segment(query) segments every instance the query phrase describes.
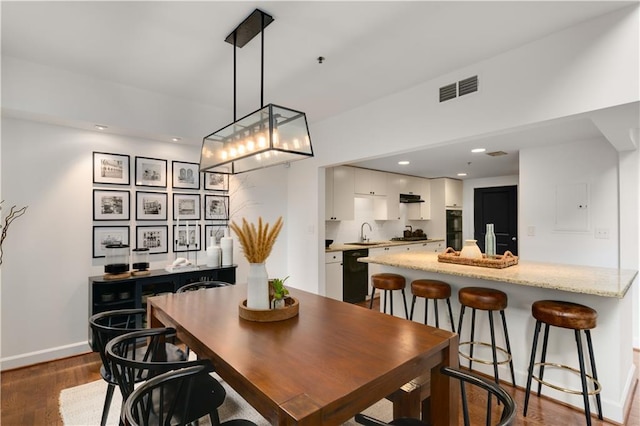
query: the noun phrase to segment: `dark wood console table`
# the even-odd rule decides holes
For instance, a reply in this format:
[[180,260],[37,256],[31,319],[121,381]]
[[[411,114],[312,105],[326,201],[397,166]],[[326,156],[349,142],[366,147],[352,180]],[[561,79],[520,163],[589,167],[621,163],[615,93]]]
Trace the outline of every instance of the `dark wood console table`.
[[[166,293],[173,293],[182,286],[192,282],[204,280],[217,280],[236,284],[236,265],[226,267],[214,268],[200,266],[198,270],[175,272],[168,272],[163,269],[151,270],[149,275],[143,276],[132,276],[124,279],[110,280],[105,279],[102,275],[89,277],[89,317],[97,313],[111,310],[120,309],[146,308],[146,302],[148,297]],[[91,332],[89,329],[89,343],[93,348]]]

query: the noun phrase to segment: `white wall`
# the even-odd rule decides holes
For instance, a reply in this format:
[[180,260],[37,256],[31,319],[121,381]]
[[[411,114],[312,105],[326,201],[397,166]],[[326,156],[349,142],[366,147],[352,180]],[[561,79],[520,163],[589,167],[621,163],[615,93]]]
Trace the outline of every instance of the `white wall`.
[[[3,154],[1,172],[6,203],[29,206],[26,215],[15,221],[3,246],[5,254],[2,269],[1,329],[2,369],[9,368],[87,351],[89,304],[88,277],[103,274],[104,259],[92,259],[92,226],[130,225],[131,245],[135,243],[135,191],[150,189],[132,186],[108,189],[130,190],[132,203],[131,220],[124,222],[93,222],[92,217],[92,151],[99,151],[131,155],[132,166],[136,155],[170,160],[193,162],[199,162],[199,148],[34,123],[30,121],[2,118]],[[286,218],[287,192],[287,170],[282,166],[231,178],[230,186],[232,220],[239,222],[244,217],[253,222],[261,215],[265,221],[274,222],[280,214]],[[287,230],[285,226],[266,265],[271,276],[286,276]],[[238,266],[237,281],[245,281],[248,267],[236,239],[234,261]],[[175,258],[170,247],[170,253],[150,255],[151,269],[162,269]],[[169,214],[169,239],[172,234],[172,215]],[[168,196],[171,207],[172,191],[169,178]],[[201,264],[205,262],[204,253],[200,252],[198,259]],[[157,222],[145,222],[140,224],[164,224]]]
[[[558,146],[524,149],[520,151],[519,232],[519,255],[525,260],[618,268],[619,224],[618,155],[607,141],[603,140],[576,141],[576,142]],[[583,231],[556,230],[556,188],[567,184],[586,184],[589,191],[589,201],[586,210],[588,218],[588,228]],[[596,239],[595,230],[599,228],[609,230],[609,239]],[[528,231],[531,226],[535,229],[535,235],[531,236]]]

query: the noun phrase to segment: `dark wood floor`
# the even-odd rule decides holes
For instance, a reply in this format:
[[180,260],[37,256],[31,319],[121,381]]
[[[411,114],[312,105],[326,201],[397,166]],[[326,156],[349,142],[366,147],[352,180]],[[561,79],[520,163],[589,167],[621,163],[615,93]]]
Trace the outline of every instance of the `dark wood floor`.
[[[58,407],[58,399],[60,390],[100,379],[99,371],[100,359],[96,352],[3,372],[0,374],[1,388],[1,426],[45,425],[49,426],[62,425]],[[556,403],[545,398],[531,397],[528,416],[523,418],[520,410],[516,424],[528,426],[551,425],[573,425],[584,424],[584,415],[579,411]],[[636,388],[630,413],[625,426],[640,426],[640,390]],[[505,384],[505,388],[513,395],[519,407],[523,406],[524,391],[516,389]],[[613,425],[616,424],[594,419],[593,426]],[[635,366],[640,366],[640,352],[636,351],[634,355]],[[471,424],[484,424],[477,419],[471,418]]]

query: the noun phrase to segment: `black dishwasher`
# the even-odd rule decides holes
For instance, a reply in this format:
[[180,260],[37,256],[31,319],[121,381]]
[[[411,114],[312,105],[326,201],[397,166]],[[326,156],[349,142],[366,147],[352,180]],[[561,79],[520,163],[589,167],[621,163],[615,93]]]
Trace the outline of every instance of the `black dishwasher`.
[[351,303],[357,303],[365,301],[368,290],[368,264],[356,261],[359,258],[368,256],[368,249],[360,249],[358,250],[347,250],[343,252],[343,301]]

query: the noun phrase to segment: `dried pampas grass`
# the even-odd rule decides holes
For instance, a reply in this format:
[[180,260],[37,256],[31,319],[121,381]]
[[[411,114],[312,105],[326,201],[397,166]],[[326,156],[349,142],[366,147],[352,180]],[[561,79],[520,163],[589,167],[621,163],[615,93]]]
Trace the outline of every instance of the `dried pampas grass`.
[[243,217],[242,228],[232,221],[230,226],[233,231],[237,234],[245,256],[249,263],[264,263],[268,257],[279,233],[283,225],[282,217],[279,217],[271,229],[269,223],[263,224],[262,217],[259,217],[257,230],[254,223],[249,224]]

